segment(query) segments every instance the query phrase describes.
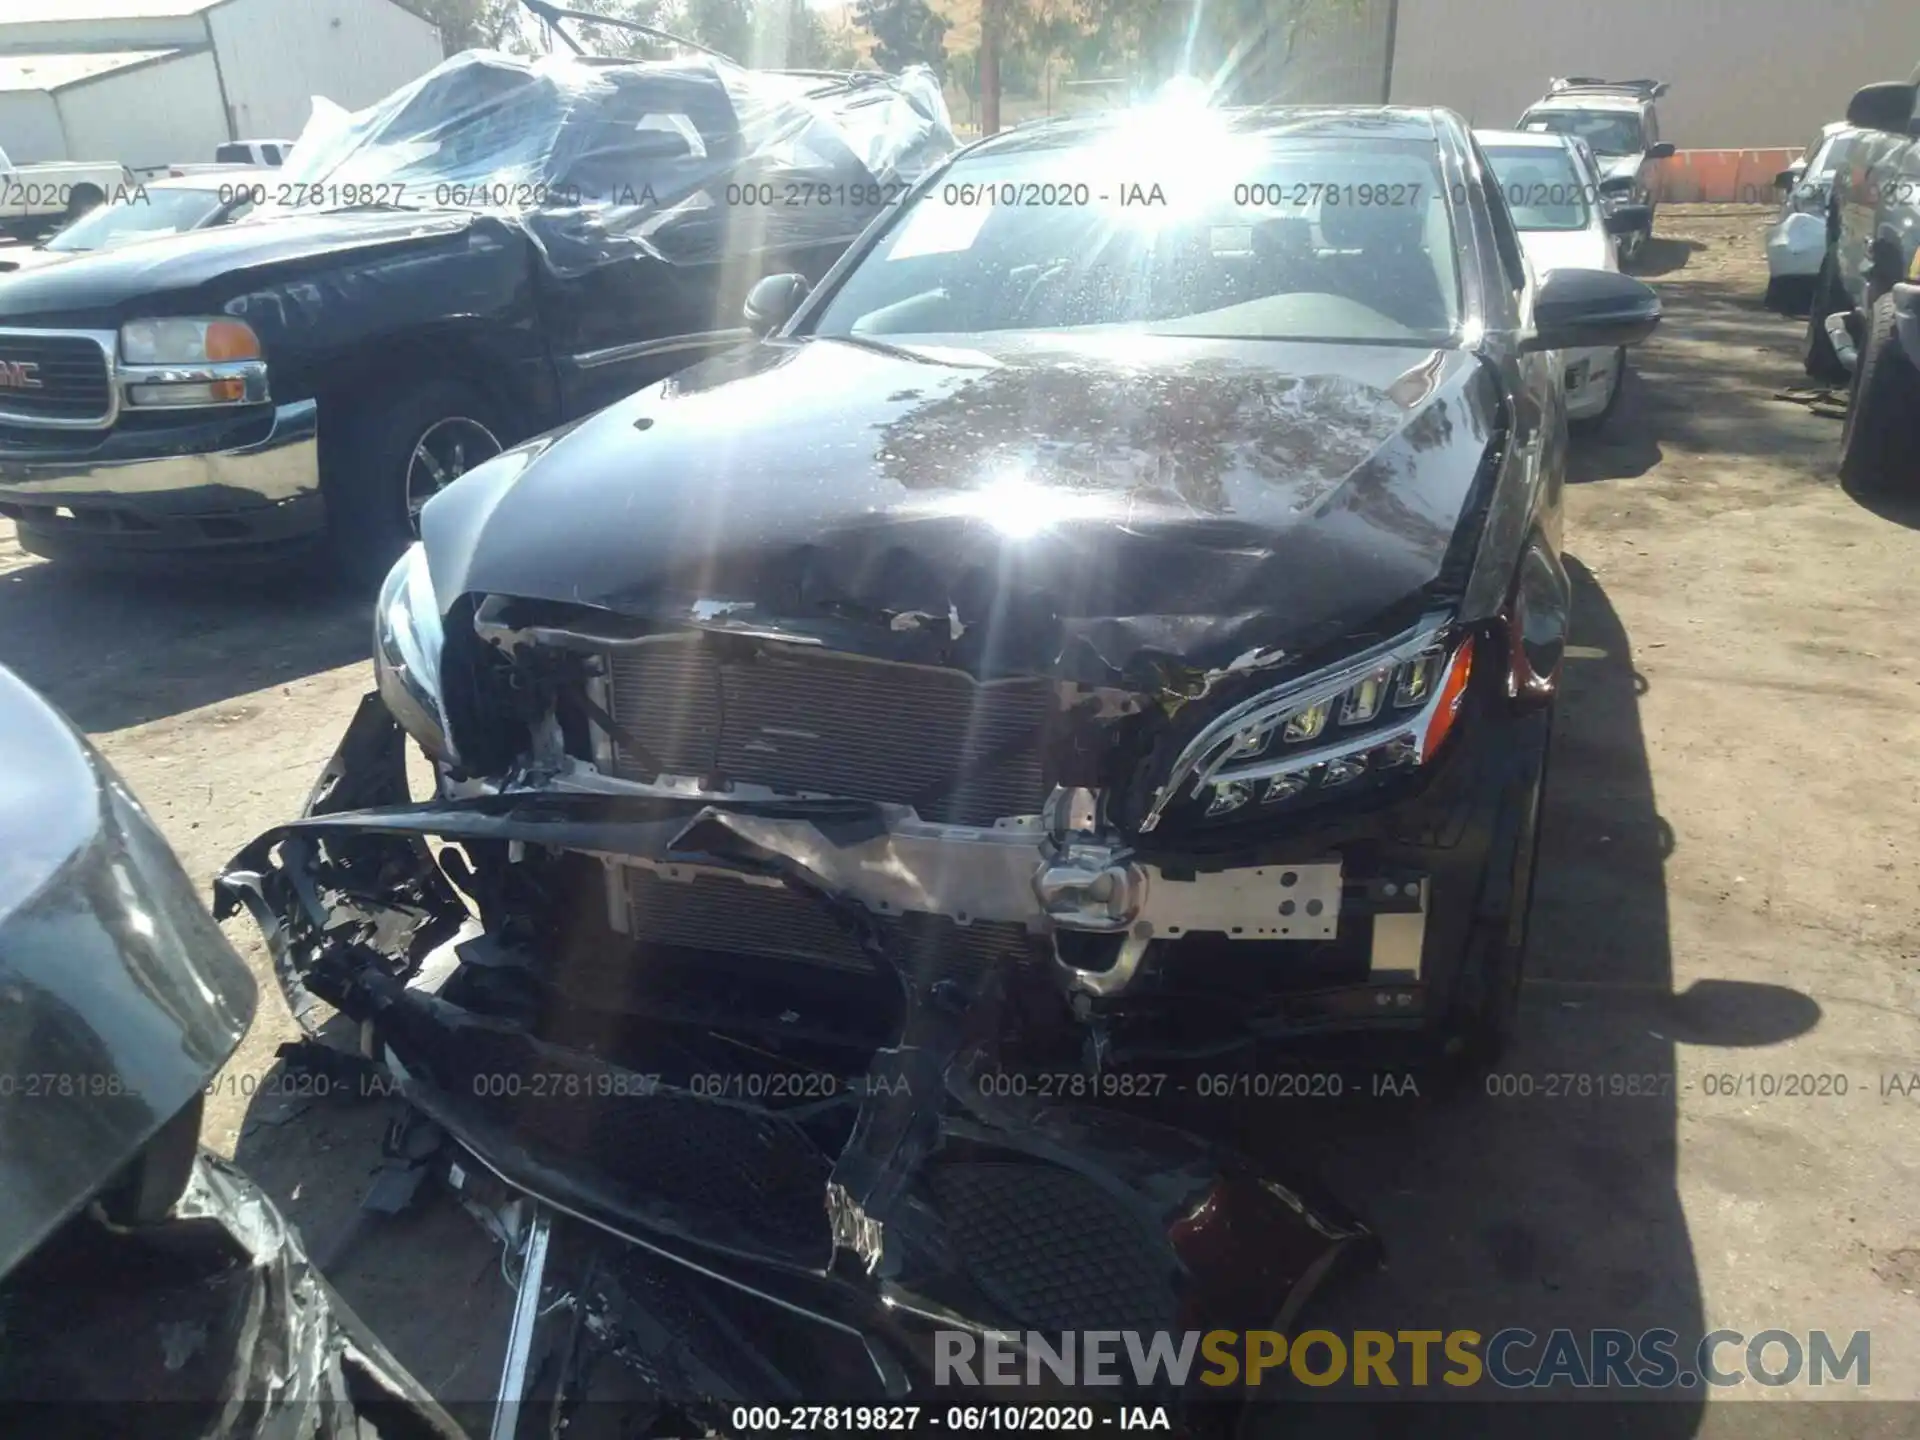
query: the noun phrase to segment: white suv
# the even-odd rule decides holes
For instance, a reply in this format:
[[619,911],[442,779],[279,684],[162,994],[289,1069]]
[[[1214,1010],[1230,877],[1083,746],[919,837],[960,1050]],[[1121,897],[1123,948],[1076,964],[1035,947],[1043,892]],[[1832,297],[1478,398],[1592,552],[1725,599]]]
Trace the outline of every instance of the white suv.
[[1668,91],[1666,83],[1649,80],[1609,81],[1578,77],[1551,81],[1548,95],[1527,110],[1516,128],[1576,136],[1587,141],[1602,169],[1602,205],[1607,214],[1623,206],[1646,207],[1645,229],[1623,238],[1622,259],[1635,260],[1652,234],[1654,207],[1651,164],[1674,155],[1674,145],[1661,141],[1656,101]]

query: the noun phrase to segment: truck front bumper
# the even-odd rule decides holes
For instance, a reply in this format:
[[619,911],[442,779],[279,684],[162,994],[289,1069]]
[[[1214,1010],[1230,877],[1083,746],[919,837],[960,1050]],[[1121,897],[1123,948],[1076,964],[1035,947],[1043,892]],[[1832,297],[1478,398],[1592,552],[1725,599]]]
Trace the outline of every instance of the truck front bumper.
[[318,537],[326,522],[319,477],[317,401],[303,399],[242,420],[229,417],[146,431],[121,424],[103,435],[34,434],[12,427],[0,435],[0,515],[15,521],[23,549],[48,557],[104,560],[173,553],[272,552]]

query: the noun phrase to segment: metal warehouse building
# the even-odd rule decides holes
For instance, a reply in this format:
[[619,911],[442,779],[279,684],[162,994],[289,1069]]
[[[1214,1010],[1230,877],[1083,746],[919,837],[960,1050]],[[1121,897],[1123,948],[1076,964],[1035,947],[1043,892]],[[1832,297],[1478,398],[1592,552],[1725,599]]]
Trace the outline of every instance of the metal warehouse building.
[[0,0],[0,146],[18,163],[60,160],[117,161],[135,168],[212,160],[215,145],[228,139],[293,138],[305,126],[315,94],[352,109],[371,103],[440,62],[444,52],[436,27],[392,0]]

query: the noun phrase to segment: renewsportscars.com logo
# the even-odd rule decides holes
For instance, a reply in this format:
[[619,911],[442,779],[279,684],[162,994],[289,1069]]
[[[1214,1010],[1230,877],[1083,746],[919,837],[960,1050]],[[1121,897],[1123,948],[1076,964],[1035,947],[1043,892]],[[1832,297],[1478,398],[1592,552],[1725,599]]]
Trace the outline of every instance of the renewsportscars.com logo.
[[1544,1334],[1510,1327],[1485,1336],[1471,1330],[1307,1331],[1292,1336],[1275,1331],[1147,1332],[1132,1331],[935,1333],[935,1379],[937,1385],[993,1388],[1050,1385],[1255,1387],[1286,1382],[1315,1387],[1422,1388],[1435,1386],[1516,1390],[1656,1390],[1792,1384],[1871,1386],[1871,1333],[1855,1330],[1841,1342],[1824,1330],[1711,1331],[1689,1345],[1673,1330],[1556,1329]]

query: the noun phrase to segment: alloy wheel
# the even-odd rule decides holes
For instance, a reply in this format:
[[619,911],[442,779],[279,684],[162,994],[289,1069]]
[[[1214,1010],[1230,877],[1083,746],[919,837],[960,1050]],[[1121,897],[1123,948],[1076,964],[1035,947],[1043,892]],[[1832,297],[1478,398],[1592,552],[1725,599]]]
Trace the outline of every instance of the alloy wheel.
[[409,526],[417,536],[420,512],[430,497],[472,468],[501,453],[503,447],[493,432],[477,420],[460,415],[434,421],[418,438],[410,454],[406,473],[405,496]]

